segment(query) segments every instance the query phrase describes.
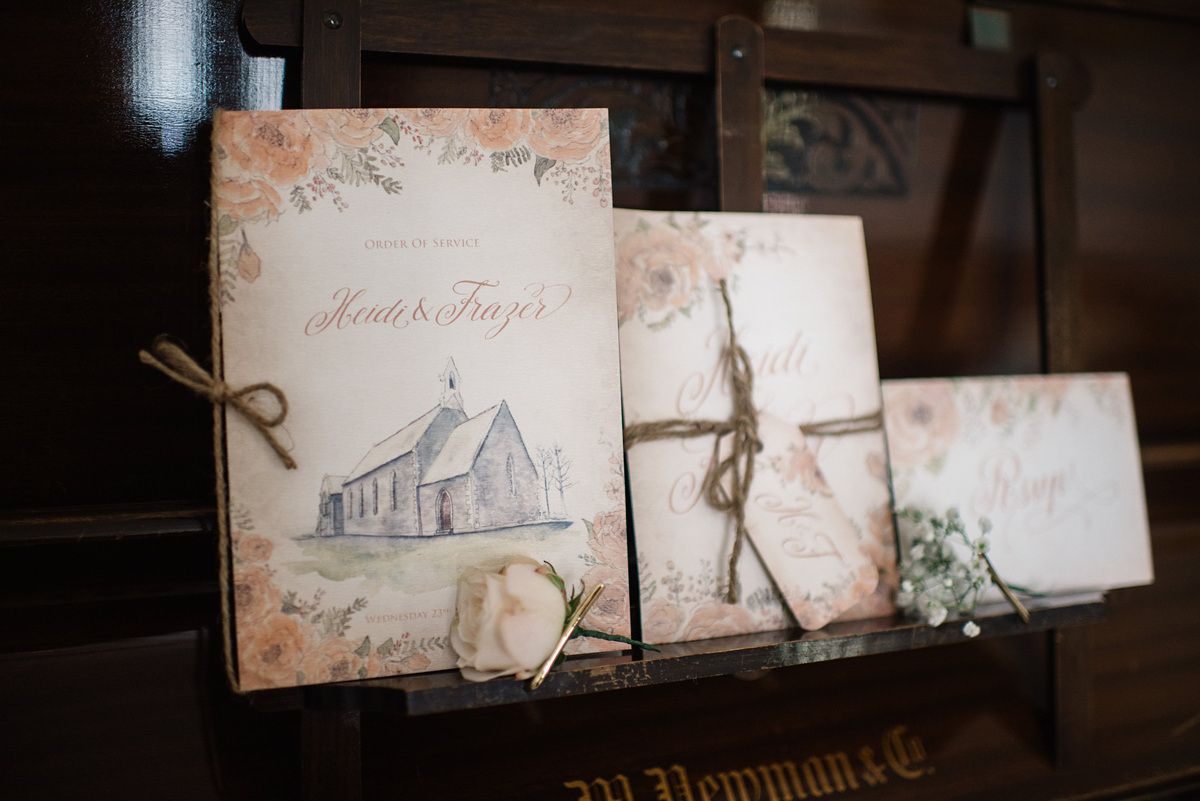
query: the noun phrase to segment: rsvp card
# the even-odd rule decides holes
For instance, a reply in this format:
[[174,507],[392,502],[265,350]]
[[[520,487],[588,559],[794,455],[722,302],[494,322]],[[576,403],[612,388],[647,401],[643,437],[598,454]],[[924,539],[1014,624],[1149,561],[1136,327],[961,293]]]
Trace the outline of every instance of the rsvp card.
[[[225,379],[233,388],[269,381],[285,392],[290,411],[280,433],[299,467],[287,471],[254,428],[236,413],[227,414],[227,456],[238,666],[246,690],[453,668],[449,636],[459,575],[466,567],[498,567],[516,554],[550,562],[573,588],[605,582],[609,589],[583,622],[588,629],[630,634],[607,111],[600,109],[491,109],[376,109],[219,112],[215,118],[213,150],[214,236],[219,252],[219,302]],[[571,649],[596,648],[596,640],[579,640]]]
[[[1128,379],[1124,373],[884,381],[883,390],[890,464],[897,509],[912,506],[940,514],[955,505],[971,531],[981,516],[992,522],[990,559],[1007,582],[1041,593],[1056,594],[1147,584],[1154,580],[1135,419]],[[986,597],[999,600],[999,592],[993,588]]]
[[774,214],[673,213],[615,210],[618,308],[625,424],[671,419],[728,420],[733,407],[721,354],[727,340],[726,314],[716,282],[726,279],[737,337],[751,358],[763,449],[757,457],[745,515],[752,543],[740,554],[740,603],[723,603],[734,521],[707,504],[700,488],[712,457],[712,436],[635,444],[627,453],[640,582],[643,638],[654,644],[784,628],[793,622],[815,629],[836,618],[851,619],[889,614],[895,582],[894,547],[882,428],[837,436],[803,436],[798,426],[870,415],[881,410],[871,303],[861,221],[851,217]]

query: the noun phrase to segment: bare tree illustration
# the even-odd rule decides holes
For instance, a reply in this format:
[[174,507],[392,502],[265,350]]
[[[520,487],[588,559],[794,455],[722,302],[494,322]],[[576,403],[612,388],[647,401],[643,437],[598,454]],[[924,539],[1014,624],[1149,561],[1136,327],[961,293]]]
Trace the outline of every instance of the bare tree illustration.
[[545,498],[546,517],[549,518],[551,515],[549,491],[552,483],[551,478],[552,467],[554,459],[553,453],[551,449],[543,448],[539,446],[536,450],[538,462],[537,472],[538,478],[542,485]]
[[566,518],[567,514],[565,503],[565,489],[574,486],[575,482],[571,480],[570,475],[571,461],[564,458],[561,446],[555,441],[551,449],[553,457],[552,468],[549,472],[551,481],[559,493],[560,499],[562,516]]

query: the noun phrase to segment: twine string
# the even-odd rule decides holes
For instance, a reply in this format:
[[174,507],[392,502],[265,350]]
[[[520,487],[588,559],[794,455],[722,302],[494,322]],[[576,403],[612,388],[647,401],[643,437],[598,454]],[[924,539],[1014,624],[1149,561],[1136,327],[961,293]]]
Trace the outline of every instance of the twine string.
[[[718,284],[725,311],[729,337],[721,357],[728,372],[733,409],[730,419],[724,421],[672,419],[632,424],[623,429],[625,451],[638,443],[667,439],[682,438],[686,439],[714,435],[712,455],[701,486],[705,499],[712,508],[729,514],[734,520],[735,534],[727,566],[728,583],[725,594],[726,603],[738,603],[738,577],[737,564],[746,538],[745,507],[754,472],[754,458],[763,447],[758,432],[758,415],[753,403],[754,376],[749,356],[737,341],[726,281],[722,279]],[[800,425],[801,432],[810,436],[841,436],[882,428],[882,415],[879,411],[866,415]],[[728,456],[720,458],[722,440],[731,435]]]
[[[289,413],[286,397],[279,388],[268,382],[260,382],[235,390],[221,380],[210,374],[178,346],[163,337],[159,337],[149,350],[139,351],[139,357],[142,362],[159,370],[169,377],[208,399],[215,404],[223,404],[233,407],[259,431],[288,469],[296,469],[296,462],[274,435],[271,429],[281,424]],[[269,416],[258,410],[250,401],[251,395],[261,391],[273,396],[277,404],[277,411]]]
[[882,429],[882,410],[860,416],[822,421],[799,425],[800,430],[807,436],[841,436]]
[[[675,438],[692,438],[715,434],[712,455],[702,485],[705,500],[716,510],[729,513],[735,524],[735,534],[727,569],[728,580],[725,597],[728,603],[738,603],[737,565],[746,536],[745,503],[754,472],[754,457],[761,448],[758,432],[757,412],[753,404],[753,372],[748,354],[737,341],[726,281],[722,279],[718,284],[728,327],[728,340],[721,356],[729,376],[733,410],[730,420],[721,421],[674,419],[634,424],[624,428],[624,446],[626,450],[641,442]],[[731,435],[729,453],[722,459],[720,453],[723,438]],[[727,475],[729,488],[725,487]]]

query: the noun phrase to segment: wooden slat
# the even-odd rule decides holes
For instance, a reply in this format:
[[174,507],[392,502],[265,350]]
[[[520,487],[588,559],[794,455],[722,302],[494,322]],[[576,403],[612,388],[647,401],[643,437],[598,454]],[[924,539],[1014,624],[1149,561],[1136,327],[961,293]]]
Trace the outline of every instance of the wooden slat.
[[1144,470],[1176,470],[1193,468],[1200,465],[1200,441],[1191,440],[1141,446],[1141,459]]
[[302,769],[303,797],[305,801],[359,801],[362,797],[361,746],[361,711],[341,708],[324,697],[314,701],[307,699],[302,714]]
[[1078,72],[1070,58],[1057,54],[1042,54],[1037,57],[1034,82],[1035,104],[1034,140],[1038,249],[1043,359],[1043,369],[1048,372],[1074,372],[1082,369],[1078,330],[1079,280],[1076,254],[1077,240],[1073,106],[1081,91],[1076,77]]
[[306,108],[353,108],[360,106],[361,60],[361,0],[304,0],[303,11],[302,105]]
[[142,537],[159,537],[181,535],[207,535],[216,531],[215,512],[212,508],[185,503],[146,503],[121,505],[18,511],[0,514],[0,546],[24,546],[60,542],[119,540]]
[[[449,0],[435,3],[386,0],[363,0],[363,49],[371,51],[652,70],[692,73],[711,72],[712,25],[704,22],[651,17],[637,17],[591,9],[543,8],[524,14],[510,4]],[[258,43],[271,46],[299,46],[302,39],[298,0],[249,0],[242,11],[247,30]]]
[[858,35],[783,30],[767,28],[765,32],[766,61],[765,72],[767,80],[821,85],[1008,101],[1018,101],[1028,96],[1026,82],[1022,80],[1021,58],[1013,54],[930,45],[918,41],[884,39]]
[[1090,652],[1090,631],[1086,625],[1054,630],[1052,642],[1054,677],[1054,754],[1056,765],[1061,768],[1077,768],[1086,764],[1091,752],[1093,730]]
[[722,211],[762,212],[763,180],[763,94],[764,62],[763,31],[757,24],[743,17],[729,16],[717,22],[716,39],[716,102],[717,106],[720,204]]

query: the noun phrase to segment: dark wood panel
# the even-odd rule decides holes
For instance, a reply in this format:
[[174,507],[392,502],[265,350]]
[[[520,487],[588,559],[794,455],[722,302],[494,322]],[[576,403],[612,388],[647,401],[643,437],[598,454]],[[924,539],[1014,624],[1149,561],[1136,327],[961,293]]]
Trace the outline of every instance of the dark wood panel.
[[14,311],[0,319],[0,355],[5,365],[4,423],[0,423],[1,505],[4,509],[207,498],[213,493],[210,407],[138,362],[136,353],[157,335],[169,331],[201,358],[208,348],[206,245],[208,181],[206,138],[212,106],[269,102],[283,74],[281,62],[246,57],[238,39],[234,0],[177,5],[135,2],[11,7],[9,19],[23,30],[54,31],[53,46],[39,36],[24,37],[4,50],[6,113],[0,121],[0,146],[10,155],[2,178],[9,203],[2,223],[8,299]]
[[1200,71],[1200,27],[1110,13],[1020,4],[1013,11],[1013,37],[1018,47],[1035,45],[1073,56],[1087,67],[1091,92],[1073,115],[1078,218],[1079,324],[1083,370],[1124,370],[1130,373],[1141,436],[1149,442],[1200,438],[1200,319],[1193,300],[1200,295],[1200,276],[1195,267],[1200,248],[1200,191],[1200,161],[1186,155],[1200,133],[1200,107],[1184,77]]
[[790,31],[767,28],[765,32],[766,74],[770,80],[819,85],[885,89],[892,91],[1014,101],[1028,97],[1028,88],[1023,78],[1022,57],[1004,52],[990,52],[913,40],[886,39],[834,33]]
[[1125,14],[1156,16],[1192,21],[1200,21],[1200,8],[1188,0],[1023,0],[1023,2],[1072,7],[1077,9],[1115,12]]
[[[195,631],[44,654],[0,657],[0,704],[4,721],[0,728],[0,747],[4,752],[4,794],[10,798],[66,798],[85,793],[91,797],[209,799],[221,798],[209,774],[202,711],[197,702],[194,674],[199,660],[199,636]],[[104,683],[106,692],[96,692],[97,683]]]

